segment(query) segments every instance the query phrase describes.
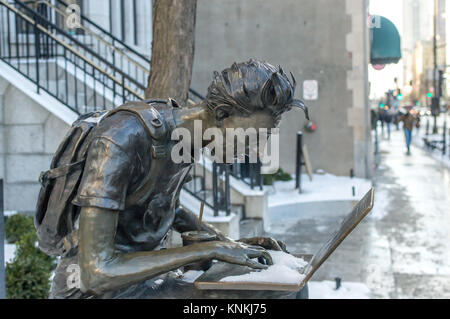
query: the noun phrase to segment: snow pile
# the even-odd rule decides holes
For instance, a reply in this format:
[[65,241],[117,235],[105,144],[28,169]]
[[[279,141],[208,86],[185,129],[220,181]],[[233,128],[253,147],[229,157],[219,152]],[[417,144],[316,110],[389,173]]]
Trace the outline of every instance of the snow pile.
[[[369,191],[372,186],[371,181],[365,179],[345,177],[341,177],[330,174],[314,174],[312,183],[306,175],[302,175],[302,194],[295,188],[295,180],[287,182],[275,182],[273,186],[265,186],[273,189],[269,198],[269,207],[279,206],[297,203],[332,201],[338,201],[353,200],[358,201]],[[353,196],[353,187],[355,187],[355,196]]]
[[4,216],[6,217],[10,217],[17,214],[19,213],[16,211],[4,211]]
[[325,281],[321,282],[308,282],[309,292],[309,298],[312,299],[371,299],[371,291],[365,284],[361,283],[357,283],[343,282],[341,287],[336,291],[336,283],[332,281]]
[[[15,244],[9,244],[5,238],[4,245],[4,258],[5,264],[7,263],[11,263],[13,260],[15,256],[16,246]],[[5,217],[9,217],[14,215],[18,213],[15,211],[4,211],[4,215]]]
[[6,249],[4,250],[5,254],[5,263],[11,263],[13,260],[15,256],[16,246],[15,244],[8,244],[6,242],[4,248]]
[[236,276],[232,276],[221,279],[221,282],[250,282],[288,284],[298,285],[306,277],[300,273],[307,266],[307,262],[300,258],[298,258],[286,253],[277,251],[269,251],[270,254],[273,260],[273,265],[267,269],[259,271],[254,271],[244,275]]

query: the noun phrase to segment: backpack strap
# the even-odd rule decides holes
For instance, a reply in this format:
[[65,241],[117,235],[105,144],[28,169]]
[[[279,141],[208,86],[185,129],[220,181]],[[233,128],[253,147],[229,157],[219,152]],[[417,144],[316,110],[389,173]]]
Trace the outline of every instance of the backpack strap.
[[109,112],[105,117],[109,117],[120,112],[126,112],[130,113],[139,119],[150,138],[153,140],[152,151],[152,157],[156,159],[159,158],[166,158],[168,154],[166,139],[169,131],[173,128],[171,122],[173,122],[173,118],[165,119],[156,109],[152,104],[168,105],[166,100],[149,100],[150,105],[145,102],[129,102]]
[[164,119],[160,113],[156,109],[153,105],[142,102],[129,102],[117,108],[110,111],[105,117],[106,118],[120,112],[127,112],[132,114],[140,120],[150,137],[155,140],[159,140],[165,136],[167,132],[167,127],[164,122]]
[[82,169],[85,162],[85,159],[81,159],[83,160],[73,163],[64,165],[41,173],[40,178],[39,176],[39,181],[42,186],[44,186],[51,180],[67,175],[73,171]]
[[[131,206],[137,204],[154,188],[155,184],[158,180],[157,176],[161,173],[164,164],[170,153],[167,142],[169,137],[169,132],[175,127],[173,113],[172,114],[173,104],[172,99],[167,100],[149,100],[142,102],[129,102],[120,107],[110,111],[106,117],[108,117],[119,112],[127,112],[133,115],[140,120],[152,141],[152,160],[149,173],[146,178],[137,189],[134,193],[130,194],[127,198],[126,205]],[[153,104],[157,104],[159,109],[164,112],[164,116],[157,110]]]

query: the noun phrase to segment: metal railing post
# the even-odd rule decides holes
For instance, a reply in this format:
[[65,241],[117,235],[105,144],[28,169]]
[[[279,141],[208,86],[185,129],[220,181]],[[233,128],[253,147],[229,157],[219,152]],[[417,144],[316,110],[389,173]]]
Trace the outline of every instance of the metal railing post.
[[203,165],[202,170],[203,168],[202,175],[202,183],[203,197],[203,201],[206,202],[206,169],[205,156],[204,151],[203,149],[202,159],[202,163]]
[[231,213],[230,206],[230,186],[229,169],[230,169],[229,165],[225,164],[224,163],[225,173],[225,208],[226,214],[228,217]]
[[257,169],[257,174],[259,186],[261,191],[263,190],[263,183],[262,168],[262,164],[260,160],[258,158]]
[[6,299],[6,295],[5,274],[5,262],[4,241],[5,237],[4,224],[4,207],[3,184],[3,179],[0,179],[0,299]]
[[255,175],[253,164],[249,162],[248,166],[249,170],[250,185],[252,190],[254,189]]
[[218,184],[217,167],[217,163],[215,162],[214,161],[212,166],[213,170],[212,180],[213,192],[213,202],[214,216],[216,216],[217,217],[219,215],[218,212],[219,211],[218,206]]
[[126,97],[125,90],[125,75],[122,75],[122,90],[123,100],[122,98],[124,105],[126,100],[126,99],[125,95]]
[[301,187],[301,177],[303,161],[302,156],[302,141],[303,133],[298,131],[297,136],[297,144],[296,163],[296,189],[299,189],[300,194],[302,192]]
[[35,46],[35,50],[36,62],[35,60],[36,66],[36,77],[37,93],[40,93],[40,69],[39,65],[40,49],[40,38],[38,26],[38,18],[36,15],[34,18],[34,32],[35,38],[34,42]]

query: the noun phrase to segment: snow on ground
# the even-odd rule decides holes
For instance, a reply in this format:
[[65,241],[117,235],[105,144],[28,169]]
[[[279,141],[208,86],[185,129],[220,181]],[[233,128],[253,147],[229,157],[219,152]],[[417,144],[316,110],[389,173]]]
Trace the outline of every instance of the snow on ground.
[[376,190],[376,195],[374,201],[374,208],[369,214],[367,218],[373,219],[373,220],[377,221],[381,220],[388,215],[388,208],[391,201],[390,194],[388,190],[381,188],[382,189],[378,188]]
[[17,214],[19,212],[15,211],[4,211],[4,215],[5,217],[9,217]]
[[[5,263],[12,262],[13,259],[15,254],[16,246],[13,244],[8,244],[5,238],[4,245]],[[14,215],[18,213],[15,211],[4,211],[4,216],[7,217],[5,216],[9,217]]]
[[328,281],[316,282],[313,281],[308,283],[309,291],[309,298],[312,299],[371,299],[371,291],[365,284],[361,283],[342,282],[342,286],[336,291],[336,283],[332,281]]
[[[345,177],[341,177],[330,174],[314,174],[312,183],[306,175],[302,175],[302,193],[295,189],[295,180],[287,182],[275,182],[273,186],[264,186],[270,190],[269,201],[269,207],[272,207],[297,203],[324,201],[338,201],[353,200],[358,201],[369,191],[372,186],[371,181],[365,179]],[[355,187],[355,196],[353,196],[353,187]]]
[[13,244],[8,244],[6,242],[4,247],[5,249],[5,263],[12,262],[13,259],[15,254],[16,246]]
[[223,282],[261,282],[268,283],[291,284],[300,284],[305,276],[300,273],[307,266],[307,262],[300,258],[298,258],[283,252],[273,251],[269,251],[270,254],[273,260],[273,265],[267,269],[259,271],[254,271],[244,275],[226,277],[220,280]]

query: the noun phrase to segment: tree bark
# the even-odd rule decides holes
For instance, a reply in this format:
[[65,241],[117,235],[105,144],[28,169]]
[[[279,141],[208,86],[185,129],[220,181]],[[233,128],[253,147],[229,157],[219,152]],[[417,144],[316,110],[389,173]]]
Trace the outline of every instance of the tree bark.
[[166,98],[170,97],[175,99],[182,105],[186,105],[192,76],[192,70],[194,57],[196,12],[197,0],[155,0],[153,3],[153,37],[150,75],[145,93],[146,98]]

